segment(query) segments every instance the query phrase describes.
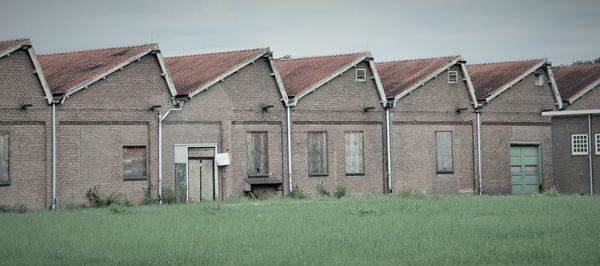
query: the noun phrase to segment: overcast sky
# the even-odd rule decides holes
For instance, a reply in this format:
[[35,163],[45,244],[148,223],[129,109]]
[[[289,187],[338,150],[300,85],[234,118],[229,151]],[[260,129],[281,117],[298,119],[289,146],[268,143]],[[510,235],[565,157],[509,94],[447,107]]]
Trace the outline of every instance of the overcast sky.
[[107,0],[102,1],[66,0],[41,1],[25,0],[12,1],[0,0],[0,39],[29,37],[38,53],[45,53],[119,46],[153,42],[158,42],[165,56],[269,46],[278,58],[289,54],[295,57],[365,51],[371,51],[377,61],[431,57],[460,54],[470,63],[488,62],[547,57],[555,64],[566,64],[575,60],[600,57],[600,0],[572,0],[566,1],[544,0],[513,0],[479,1],[473,0],[435,1],[305,0],[287,1],[283,0],[239,1],[220,0],[206,1],[147,0],[143,1]]

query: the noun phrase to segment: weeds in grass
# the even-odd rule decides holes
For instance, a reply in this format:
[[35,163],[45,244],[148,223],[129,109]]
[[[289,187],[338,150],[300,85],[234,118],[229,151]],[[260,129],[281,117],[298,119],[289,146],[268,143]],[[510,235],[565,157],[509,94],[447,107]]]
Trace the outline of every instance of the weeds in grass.
[[208,214],[213,215],[217,213],[221,210],[221,205],[208,205],[210,206],[206,206],[202,209]]
[[121,205],[127,207],[133,206],[133,203],[129,200],[125,194],[121,193],[115,193],[117,192],[112,193],[107,197],[102,196],[98,191],[96,185],[86,192],[86,196],[92,207],[98,208],[107,207],[111,205]]
[[556,187],[557,186],[552,186],[551,188],[543,192],[543,195],[550,197],[559,197],[560,195],[560,193]]
[[358,207],[356,207],[350,211],[350,214],[355,215],[360,217],[370,215],[375,215],[377,212],[377,210],[373,209],[366,208],[362,208],[357,206]]
[[292,192],[289,193],[288,198],[293,199],[306,199],[308,198],[301,189],[297,186],[296,185]]
[[174,190],[170,188],[165,188],[162,193],[162,202],[166,204],[175,204],[176,202],[177,196]]
[[153,187],[151,183],[148,183],[148,185],[144,190],[144,198],[142,202],[142,205],[150,205],[155,204],[159,201],[158,200],[152,197],[152,187]]
[[334,193],[334,197],[338,199],[339,199],[345,196],[347,191],[345,185],[338,185]]
[[110,211],[114,214],[122,214],[126,212],[126,210],[125,206],[118,204],[110,204],[108,207]]
[[320,183],[317,185],[317,189],[319,192],[320,196],[325,197],[329,197],[331,196],[330,192],[325,189],[322,183]]
[[29,210],[24,205],[20,204],[21,205],[13,205],[15,206],[7,205],[0,205],[0,212],[3,213],[25,213]]

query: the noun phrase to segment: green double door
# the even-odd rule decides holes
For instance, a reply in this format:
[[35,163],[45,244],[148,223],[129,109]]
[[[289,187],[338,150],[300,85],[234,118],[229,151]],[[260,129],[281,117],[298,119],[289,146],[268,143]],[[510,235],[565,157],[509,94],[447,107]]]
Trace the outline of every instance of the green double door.
[[511,172],[512,194],[523,194],[540,193],[541,176],[540,173],[539,146],[533,146],[513,145],[510,150],[511,166]]

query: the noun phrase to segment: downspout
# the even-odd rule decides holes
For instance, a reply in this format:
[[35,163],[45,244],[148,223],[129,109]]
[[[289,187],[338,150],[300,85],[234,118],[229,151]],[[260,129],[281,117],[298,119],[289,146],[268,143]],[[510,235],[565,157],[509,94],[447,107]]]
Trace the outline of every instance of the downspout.
[[588,152],[589,164],[589,173],[590,191],[590,195],[593,196],[594,195],[593,184],[593,175],[592,146],[592,129],[591,114],[588,114],[588,132],[589,136],[588,147],[589,154]]
[[291,107],[290,104],[286,104],[287,120],[287,142],[288,162],[288,174],[289,192],[290,194],[293,190],[292,181],[292,154],[291,147],[292,149],[291,140],[291,115],[290,111]]
[[56,153],[56,103],[52,102],[52,157],[52,191],[51,210],[55,210],[57,206],[56,187]]
[[157,112],[158,128],[158,168],[159,166],[158,175],[158,194],[159,204],[163,204],[162,197],[162,127],[163,123],[162,123],[167,117],[170,113],[172,111],[178,111],[182,110],[183,106],[183,102],[179,102],[180,106],[176,108],[172,108],[170,109],[162,116],[160,111]]
[[386,113],[386,142],[387,164],[388,193],[392,193],[392,175],[391,158],[391,154],[390,127],[390,114],[389,112],[390,106],[388,102],[385,109]]
[[477,146],[478,176],[478,185],[479,195],[482,195],[482,176],[481,147],[481,122],[480,115],[481,111],[478,107],[475,112],[476,112],[477,128]]

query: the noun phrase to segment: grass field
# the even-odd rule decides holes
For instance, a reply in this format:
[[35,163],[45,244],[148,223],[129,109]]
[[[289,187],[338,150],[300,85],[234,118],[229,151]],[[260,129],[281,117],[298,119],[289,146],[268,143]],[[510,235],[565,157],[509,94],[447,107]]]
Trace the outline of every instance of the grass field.
[[335,199],[325,198],[306,200],[277,200],[255,201],[238,199],[220,203],[179,205],[145,206],[121,209],[123,213],[116,213],[109,208],[97,209],[72,209],[21,214],[14,213],[0,214],[0,264],[12,265],[19,264],[111,264],[280,265],[375,265],[420,264],[450,265],[465,264],[554,264],[571,265],[600,264],[600,199],[583,196],[546,197],[541,195],[531,196],[440,196],[392,195]]

